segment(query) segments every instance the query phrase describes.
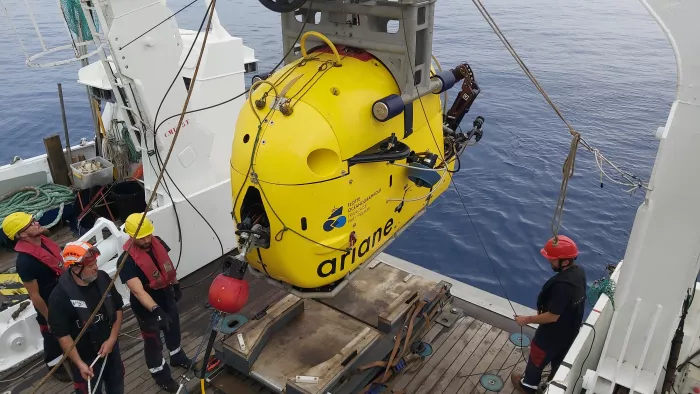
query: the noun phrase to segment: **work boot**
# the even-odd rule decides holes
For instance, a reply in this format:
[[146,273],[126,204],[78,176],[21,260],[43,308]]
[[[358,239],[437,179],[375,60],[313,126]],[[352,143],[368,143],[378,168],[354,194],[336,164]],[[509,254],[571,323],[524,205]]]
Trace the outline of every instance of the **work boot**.
[[514,372],[510,376],[512,384],[518,394],[531,394],[535,393],[536,390],[528,389],[530,388],[526,387],[521,383],[522,375]]
[[171,378],[169,380],[165,380],[160,382],[157,382],[158,386],[163,390],[169,393],[177,393],[179,389],[179,385]]
[[67,383],[72,381],[71,377],[63,364],[54,372],[53,377],[56,379],[61,382]]
[[169,364],[173,367],[181,367],[189,370],[193,363],[193,361],[187,357],[184,351],[180,350],[179,352],[175,354],[170,356],[170,360]]

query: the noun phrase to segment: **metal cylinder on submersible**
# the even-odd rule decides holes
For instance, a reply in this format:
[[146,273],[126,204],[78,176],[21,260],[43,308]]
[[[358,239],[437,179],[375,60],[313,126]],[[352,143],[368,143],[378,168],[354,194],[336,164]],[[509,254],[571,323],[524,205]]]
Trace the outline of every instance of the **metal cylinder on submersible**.
[[407,92],[402,95],[393,94],[376,101],[372,107],[372,111],[374,118],[381,122],[384,122],[402,113],[406,105],[420,98],[429,94],[439,94],[453,87],[458,81],[463,80],[465,76],[462,71],[462,67],[457,67],[452,70],[442,71],[431,77],[429,85],[427,90],[421,92],[417,85],[415,90],[411,92]]

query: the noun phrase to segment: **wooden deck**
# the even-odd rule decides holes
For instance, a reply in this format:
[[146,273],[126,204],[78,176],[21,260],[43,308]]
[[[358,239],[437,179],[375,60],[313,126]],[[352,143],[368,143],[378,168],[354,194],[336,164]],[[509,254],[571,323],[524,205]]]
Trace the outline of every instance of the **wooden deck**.
[[[413,364],[393,380],[391,387],[394,391],[401,390],[411,394],[446,393],[467,393],[486,394],[487,390],[478,382],[483,373],[497,374],[505,383],[500,393],[511,394],[514,390],[509,379],[510,373],[515,369],[522,371],[529,351],[515,346],[509,341],[510,333],[503,322],[485,322],[469,315],[460,317],[450,325],[434,323],[424,336],[423,341],[430,343],[434,352],[422,361]],[[211,279],[219,271],[218,263],[212,263],[182,280],[184,296],[179,305],[182,331],[182,346],[190,357],[194,356],[209,323],[212,311],[204,308]],[[131,311],[127,308],[120,338],[120,347],[125,370],[125,392],[162,393],[155,385],[145,364],[143,345],[136,321]],[[208,385],[207,392],[222,394],[274,393],[260,383],[229,369],[221,373]],[[1,391],[13,393],[31,393],[36,383],[45,376],[47,370],[38,358],[13,374],[0,379]],[[248,305],[241,313],[250,318],[267,306],[285,297],[286,293],[273,287],[262,280],[249,277],[251,292]],[[37,393],[72,393],[72,384],[66,384],[51,378]],[[0,272],[14,266],[14,257],[4,252],[0,257]],[[463,311],[474,309],[465,300],[455,299],[450,307]],[[189,393],[199,392],[197,379],[193,379],[186,385]],[[70,240],[70,232],[58,231],[54,239],[66,241]],[[177,381],[185,371],[180,368],[172,368],[173,376]],[[19,379],[10,382],[2,381],[19,376]],[[202,353],[198,358],[201,364]]]
[[[528,355],[528,349],[514,346],[509,337],[511,333],[469,316],[462,316],[449,329],[437,324],[425,335],[423,341],[431,343],[434,352],[419,365],[414,368],[410,368],[398,378],[393,387],[394,391],[402,389],[407,393],[416,394],[439,393],[451,394],[458,393],[476,393],[483,394],[488,392],[479,382],[481,375],[487,373],[497,375],[505,382],[500,394],[511,394],[514,390],[509,378],[513,370],[523,371]],[[464,301],[457,299],[453,306],[459,307]]]

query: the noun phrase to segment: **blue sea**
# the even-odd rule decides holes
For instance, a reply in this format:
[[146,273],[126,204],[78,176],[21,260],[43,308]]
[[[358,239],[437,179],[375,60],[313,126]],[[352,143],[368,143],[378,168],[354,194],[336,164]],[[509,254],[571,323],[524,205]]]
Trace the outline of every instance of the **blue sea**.
[[[570,144],[570,134],[517,65],[470,1],[437,1],[433,51],[445,68],[469,61],[482,91],[462,127],[468,129],[475,115],[486,117],[484,139],[461,157],[462,169],[454,179],[471,218],[471,222],[454,189],[443,194],[427,213],[390,246],[389,253],[501,296],[504,287],[512,300],[532,307],[542,283],[553,273],[538,251],[551,235],[550,226],[562,176],[562,166]],[[597,0],[577,1],[545,0],[487,0],[484,4],[535,76],[584,138],[619,166],[648,180],[658,145],[653,132],[665,122],[675,93],[676,69],[673,52],[663,32],[638,0]],[[15,154],[25,158],[44,153],[42,138],[52,134],[63,135],[56,85],[62,82],[72,143],[92,135],[92,123],[83,86],[77,85],[77,65],[31,70],[24,63],[24,56],[8,21],[0,15],[0,146],[0,163],[8,163]],[[643,200],[643,190],[630,194],[624,187],[605,182],[601,189],[600,174],[591,153],[579,150],[575,175],[570,181],[561,233],[573,237],[582,251],[578,261],[587,270],[589,282],[604,275],[605,266],[622,260],[637,207]],[[219,0],[216,7],[223,25],[256,51],[260,70],[270,70],[281,56],[279,17],[253,0]],[[47,42],[53,45],[69,42],[53,0],[30,0]],[[39,47],[20,0],[5,1],[29,50],[36,54]],[[177,16],[180,27],[196,29],[205,9],[202,1]],[[174,11],[189,1],[167,1]],[[499,274],[503,287],[499,283],[493,269]]]

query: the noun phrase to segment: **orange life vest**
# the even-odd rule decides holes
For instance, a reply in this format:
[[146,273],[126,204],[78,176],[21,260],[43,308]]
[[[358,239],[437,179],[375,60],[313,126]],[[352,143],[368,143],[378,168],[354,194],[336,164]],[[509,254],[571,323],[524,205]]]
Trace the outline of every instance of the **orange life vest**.
[[165,288],[177,280],[177,276],[176,270],[173,265],[165,248],[161,242],[154,236],[151,242],[151,250],[156,258],[155,263],[148,253],[135,245],[132,247],[133,240],[131,239],[124,244],[123,248],[133,259],[149,280],[149,287],[156,290]]
[[41,244],[47,248],[45,248],[40,245],[35,245],[23,240],[18,241],[15,247],[15,251],[19,253],[25,253],[32,256],[54,271],[56,276],[60,276],[64,270],[60,247],[53,241],[47,237],[41,235]]

